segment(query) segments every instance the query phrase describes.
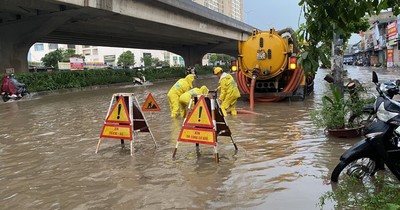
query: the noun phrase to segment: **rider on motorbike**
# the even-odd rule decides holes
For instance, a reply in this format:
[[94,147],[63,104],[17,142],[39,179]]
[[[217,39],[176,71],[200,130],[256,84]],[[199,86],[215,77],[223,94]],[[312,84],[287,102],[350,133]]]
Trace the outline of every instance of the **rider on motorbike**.
[[17,92],[16,88],[12,82],[9,75],[4,75],[2,79],[1,94],[7,95],[11,97],[17,97]]
[[22,94],[24,90],[25,84],[23,83],[21,83],[16,79],[14,74],[11,74],[9,78],[10,78],[11,83],[13,84],[16,89],[16,94],[17,92],[18,97],[22,97]]

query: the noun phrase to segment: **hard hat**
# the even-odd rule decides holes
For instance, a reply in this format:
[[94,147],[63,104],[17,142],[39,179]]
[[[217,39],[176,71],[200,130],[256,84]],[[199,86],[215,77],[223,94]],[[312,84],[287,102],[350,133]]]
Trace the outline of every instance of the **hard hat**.
[[214,75],[216,75],[223,70],[222,69],[221,67],[215,67],[214,70]]
[[201,93],[204,94],[208,94],[209,90],[206,86],[205,87],[204,85],[200,87]]
[[193,81],[195,79],[195,75],[193,74],[189,74],[184,78],[188,81]]

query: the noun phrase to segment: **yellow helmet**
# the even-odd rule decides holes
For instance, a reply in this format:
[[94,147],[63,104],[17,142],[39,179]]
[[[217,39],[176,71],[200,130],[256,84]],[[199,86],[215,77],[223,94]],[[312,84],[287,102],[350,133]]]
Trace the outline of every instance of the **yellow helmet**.
[[214,75],[216,75],[223,70],[221,67],[215,67],[214,70]]
[[202,85],[204,86],[200,87],[201,93],[204,94],[208,94],[209,90],[206,86]]

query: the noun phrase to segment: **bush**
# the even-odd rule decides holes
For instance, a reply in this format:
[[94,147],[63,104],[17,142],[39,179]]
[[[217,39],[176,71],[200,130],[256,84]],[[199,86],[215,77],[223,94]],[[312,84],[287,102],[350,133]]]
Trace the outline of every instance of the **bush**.
[[[137,77],[140,70],[135,69],[109,70],[102,70],[96,70],[72,71],[37,72],[16,73],[18,81],[25,83],[29,91],[33,92],[55,90],[69,88],[78,88],[99,85],[106,85],[118,83],[131,82],[133,77]],[[185,76],[185,67],[172,67],[170,68],[149,68],[140,72],[146,77],[147,80],[151,81],[165,79],[181,78]],[[199,67],[197,71],[199,75],[203,75],[212,73],[212,67]]]

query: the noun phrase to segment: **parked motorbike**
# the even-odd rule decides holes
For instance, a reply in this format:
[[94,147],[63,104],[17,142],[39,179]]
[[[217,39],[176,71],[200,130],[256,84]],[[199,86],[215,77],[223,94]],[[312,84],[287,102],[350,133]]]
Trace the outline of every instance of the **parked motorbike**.
[[[376,119],[376,112],[374,109],[374,103],[366,104],[362,109],[361,114],[357,113],[351,115],[347,123],[351,125],[357,124],[363,126],[362,131],[364,136],[365,134],[381,131],[380,127],[384,126],[383,123]],[[399,93],[399,88],[400,80],[395,81],[397,82],[391,81],[386,81],[376,86],[381,92],[391,99]],[[353,97],[352,92],[353,85],[350,83],[346,86],[350,91],[350,96]],[[375,98],[378,97],[374,94]],[[357,97],[359,96],[354,96]]]
[[[332,172],[331,177],[331,182],[337,182],[345,176],[353,176],[361,179],[365,177],[373,176],[379,170],[383,170],[385,164],[400,182],[400,133],[396,130],[400,125],[400,103],[394,100],[382,91],[384,85],[378,83],[378,75],[373,71],[373,81],[379,94],[374,104],[374,110],[376,114],[376,119],[383,126],[379,128],[379,132],[367,133],[366,138],[357,143],[347,150],[341,155],[339,163]],[[399,91],[397,87],[397,95]]]
[[10,100],[18,100],[31,93],[26,89],[25,85],[22,89],[21,96],[17,96],[4,92],[1,93],[2,100],[5,102],[9,101]]

